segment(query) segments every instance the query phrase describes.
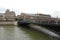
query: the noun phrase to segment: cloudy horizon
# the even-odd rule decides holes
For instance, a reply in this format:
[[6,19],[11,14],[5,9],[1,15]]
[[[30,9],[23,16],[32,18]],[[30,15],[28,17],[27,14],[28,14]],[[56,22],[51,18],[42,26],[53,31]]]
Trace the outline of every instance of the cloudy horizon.
[[54,17],[58,17],[56,16],[60,17],[60,0],[0,0],[0,12],[4,12],[6,9],[10,9],[11,11],[15,11],[18,16],[21,12],[28,13],[32,13],[33,14],[38,13],[49,14]]

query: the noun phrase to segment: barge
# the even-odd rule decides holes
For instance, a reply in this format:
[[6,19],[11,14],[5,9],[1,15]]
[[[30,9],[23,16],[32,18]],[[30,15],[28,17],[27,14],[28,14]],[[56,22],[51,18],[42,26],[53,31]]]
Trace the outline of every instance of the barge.
[[46,24],[42,23],[43,24],[38,23],[40,24],[36,24],[46,28],[51,29],[57,31],[59,31],[60,29],[60,24],[50,24],[44,23]]
[[31,23],[24,21],[18,21],[18,26],[25,26],[23,27],[28,26],[31,24],[33,24],[41,26],[47,28],[51,30],[59,31],[60,29],[60,24],[58,24],[52,23],[54,24],[50,23],[49,24],[47,23]]

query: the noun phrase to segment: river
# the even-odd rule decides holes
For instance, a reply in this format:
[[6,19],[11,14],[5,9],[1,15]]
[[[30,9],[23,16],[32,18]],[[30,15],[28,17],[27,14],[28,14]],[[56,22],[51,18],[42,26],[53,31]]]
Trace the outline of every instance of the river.
[[0,26],[0,40],[52,40],[50,37],[46,35],[41,32],[39,32],[35,30],[29,28],[25,28],[20,26],[21,27],[13,26]]

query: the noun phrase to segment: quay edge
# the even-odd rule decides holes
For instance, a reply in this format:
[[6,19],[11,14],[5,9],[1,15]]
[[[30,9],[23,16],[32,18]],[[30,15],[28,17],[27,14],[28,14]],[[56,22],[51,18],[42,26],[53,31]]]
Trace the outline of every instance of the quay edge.
[[0,26],[17,26],[17,21],[2,21],[1,23],[0,21]]

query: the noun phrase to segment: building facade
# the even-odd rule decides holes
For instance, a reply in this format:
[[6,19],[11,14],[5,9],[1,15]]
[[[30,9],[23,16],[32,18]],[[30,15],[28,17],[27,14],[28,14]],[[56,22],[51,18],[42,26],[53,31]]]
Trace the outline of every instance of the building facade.
[[16,17],[15,14],[15,12],[13,11],[6,10],[6,12],[4,14],[5,20],[8,21],[14,21]]
[[24,21],[25,20],[31,22],[35,22],[40,23],[49,21],[51,18],[51,16],[49,15],[39,13],[35,14],[31,14],[23,13],[21,15]]
[[0,21],[4,21],[4,14],[2,13],[0,13]]

